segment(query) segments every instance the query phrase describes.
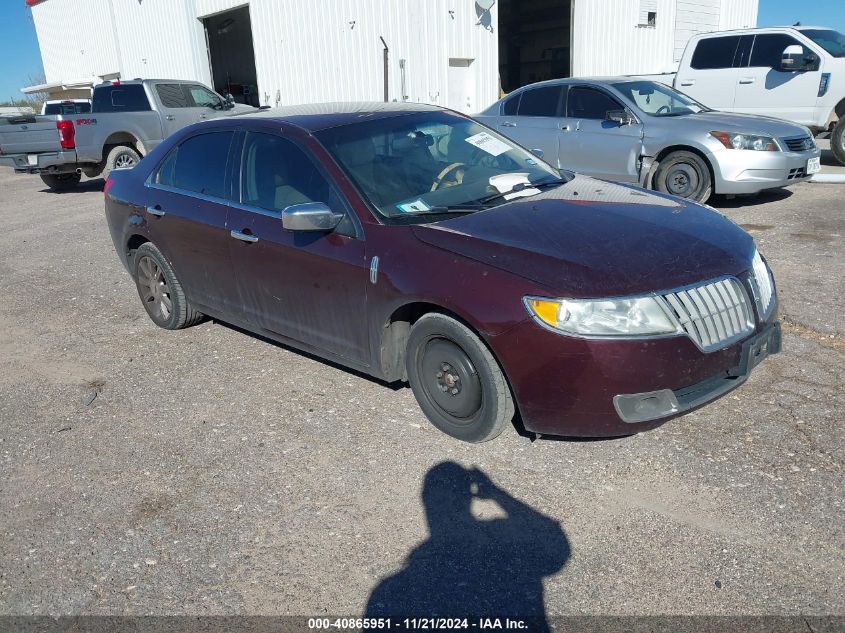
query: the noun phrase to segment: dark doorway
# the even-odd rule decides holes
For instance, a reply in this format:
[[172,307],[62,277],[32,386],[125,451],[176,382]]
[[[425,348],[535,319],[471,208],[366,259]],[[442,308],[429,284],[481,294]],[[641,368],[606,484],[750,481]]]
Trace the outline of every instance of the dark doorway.
[[550,79],[570,77],[571,71],[571,0],[500,0],[498,21],[500,73],[501,87],[505,94],[527,84]]
[[260,105],[257,85],[257,77],[249,6],[245,6],[203,19],[214,90],[223,95],[232,94],[236,102],[252,105],[256,107]]

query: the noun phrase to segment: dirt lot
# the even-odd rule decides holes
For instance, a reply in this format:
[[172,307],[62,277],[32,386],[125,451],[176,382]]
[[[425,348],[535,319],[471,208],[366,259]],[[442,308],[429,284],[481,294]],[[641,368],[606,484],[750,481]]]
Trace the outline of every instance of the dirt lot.
[[[843,501],[845,294],[845,186],[807,184],[752,200],[714,200],[714,204],[756,236],[778,279],[785,327],[785,352],[766,361],[741,389],[705,409],[640,436],[608,441],[530,441],[511,432],[484,446],[460,444],[428,426],[408,389],[395,389],[210,321],[180,333],[158,330],[147,318],[113,250],[103,217],[101,179],[65,195],[47,192],[36,177],[0,172],[0,517],[0,614],[362,614],[405,600],[421,605],[468,598],[499,612],[508,606],[524,613],[572,614],[845,614],[845,527]],[[480,493],[467,510],[469,492],[481,480]]]

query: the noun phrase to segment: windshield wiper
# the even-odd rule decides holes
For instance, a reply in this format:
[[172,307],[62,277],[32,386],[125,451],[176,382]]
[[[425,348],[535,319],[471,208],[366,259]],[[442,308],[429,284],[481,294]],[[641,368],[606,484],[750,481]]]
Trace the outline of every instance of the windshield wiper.
[[493,194],[480,198],[477,202],[483,206],[499,198],[502,198],[513,193],[517,193],[526,189],[538,189],[551,186],[559,186],[570,181],[561,178],[534,183],[527,183],[521,182],[514,185],[511,189]]
[[465,204],[433,206],[426,210],[413,212],[408,214],[409,215],[440,214],[451,213],[471,213],[487,209],[489,206],[481,203],[467,203]]

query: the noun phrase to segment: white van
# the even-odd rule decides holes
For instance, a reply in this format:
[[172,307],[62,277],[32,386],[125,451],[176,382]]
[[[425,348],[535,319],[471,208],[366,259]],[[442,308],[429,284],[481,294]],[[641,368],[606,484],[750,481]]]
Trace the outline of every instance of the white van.
[[[807,126],[815,135],[831,132],[831,147],[839,162],[845,165],[845,35],[829,28],[796,26],[789,27],[763,28],[699,34],[689,41],[673,83],[674,87],[715,110],[763,115],[785,119]],[[671,77],[652,77],[665,82],[672,81]]]

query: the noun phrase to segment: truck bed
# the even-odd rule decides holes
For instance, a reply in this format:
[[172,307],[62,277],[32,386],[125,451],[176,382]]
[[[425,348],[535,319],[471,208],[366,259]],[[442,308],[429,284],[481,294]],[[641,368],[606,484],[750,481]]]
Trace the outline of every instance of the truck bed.
[[56,152],[60,150],[60,139],[56,126],[57,116],[32,115],[0,117],[0,154],[36,154],[46,152]]

